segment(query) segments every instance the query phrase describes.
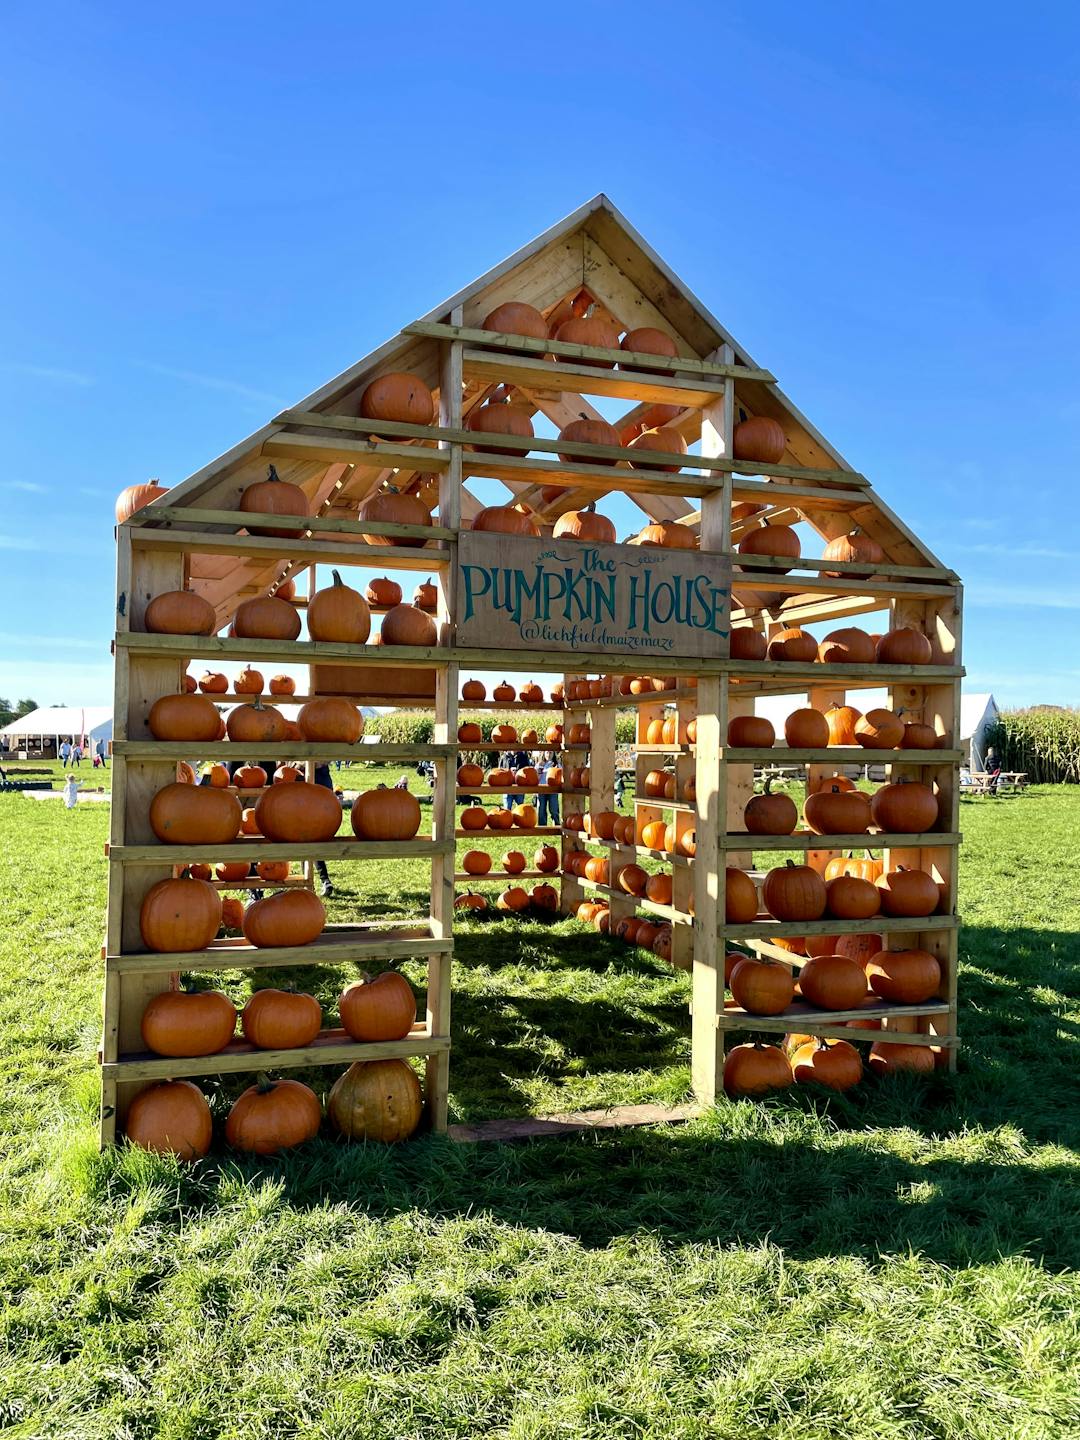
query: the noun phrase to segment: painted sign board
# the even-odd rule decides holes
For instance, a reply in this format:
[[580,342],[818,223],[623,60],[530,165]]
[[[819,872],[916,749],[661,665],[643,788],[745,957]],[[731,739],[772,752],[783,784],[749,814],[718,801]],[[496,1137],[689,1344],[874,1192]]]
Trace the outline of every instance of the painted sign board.
[[729,652],[731,565],[729,557],[690,551],[464,531],[459,535],[457,549],[457,644],[464,648],[517,649],[539,651],[606,651],[622,657],[724,658]]

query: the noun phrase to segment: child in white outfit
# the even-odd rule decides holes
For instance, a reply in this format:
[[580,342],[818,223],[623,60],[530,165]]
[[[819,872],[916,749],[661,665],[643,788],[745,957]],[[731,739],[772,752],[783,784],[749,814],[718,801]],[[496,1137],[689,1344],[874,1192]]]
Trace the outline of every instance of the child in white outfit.
[[62,791],[65,808],[70,809],[75,807],[77,800],[77,794],[79,786],[73,774],[68,774]]

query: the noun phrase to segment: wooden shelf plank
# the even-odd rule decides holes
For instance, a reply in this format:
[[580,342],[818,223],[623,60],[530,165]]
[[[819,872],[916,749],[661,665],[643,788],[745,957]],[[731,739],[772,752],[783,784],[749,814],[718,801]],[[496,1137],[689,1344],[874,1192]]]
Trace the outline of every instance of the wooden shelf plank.
[[870,1043],[891,1038],[897,1042],[933,1045],[949,1048],[959,1044],[958,1037],[905,1031],[884,1031],[845,1027],[846,1020],[910,1018],[949,1014],[947,1002],[933,1001],[914,1006],[871,1003],[858,1009],[838,1012],[827,1012],[815,1009],[804,1002],[794,1001],[783,1014],[776,1016],[755,1016],[732,1004],[726,1004],[717,1017],[718,1027],[723,1030],[750,1030],[778,1033],[796,1032]]
[[367,469],[402,468],[427,471],[444,469],[449,463],[449,452],[424,445],[397,445],[363,439],[338,438],[328,441],[321,437],[281,431],[262,443],[260,453],[270,458],[296,459],[309,462],[344,463]]
[[[480,477],[500,480],[508,484],[552,485],[599,494],[614,492],[637,494],[669,495],[677,497],[703,497],[722,488],[724,481],[720,473],[701,474],[682,469],[670,474],[661,469],[665,457],[636,469],[624,464],[614,465],[574,463],[566,464],[553,457],[549,461],[486,453],[469,449],[463,456],[462,471],[464,477]],[[667,456],[667,462],[673,470],[681,463],[687,466],[695,457]],[[650,457],[660,453],[649,451]]]
[[457,796],[459,800],[468,797],[476,796],[480,797],[512,794],[522,794],[559,795],[564,793],[563,787],[537,784],[517,785],[504,785],[492,786],[485,783],[475,787],[457,787]]
[[674,369],[681,373],[716,379],[730,378],[765,383],[775,383],[775,377],[768,370],[738,365],[726,365],[681,355],[675,358],[642,352],[632,352],[571,343],[552,339],[542,340],[524,336],[515,336],[477,328],[422,321],[404,327],[403,333],[441,340],[459,340],[469,346],[518,355],[523,354],[541,359],[548,355],[562,356],[568,360],[597,359],[609,361],[631,370],[666,371]]
[[343,540],[293,539],[217,533],[209,531],[143,528],[133,533],[133,543],[137,549],[195,554],[223,554],[231,557],[272,560],[276,558],[328,565],[354,565],[391,570],[398,569],[435,573],[450,563],[451,553],[445,546],[449,542],[437,542],[445,548],[392,547],[369,544],[359,539],[349,542]]
[[[349,745],[320,742],[287,742],[261,743],[253,747],[262,759],[280,761],[316,759],[369,761],[373,763],[414,759],[450,759],[456,756],[459,745],[389,744],[363,744]],[[148,758],[165,758],[186,759],[192,754],[192,743],[149,740],[121,740],[113,742],[113,754],[129,759]],[[243,743],[227,741],[199,742],[196,748],[202,760],[234,760],[242,751],[246,754]],[[274,697],[266,697],[274,703],[279,703]]]
[[161,1058],[147,1052],[128,1055],[101,1067],[104,1074],[117,1081],[147,1080],[225,1074],[329,1065],[347,1065],[355,1061],[433,1055],[450,1049],[450,1037],[433,1037],[421,1029],[400,1041],[364,1043],[354,1041],[342,1030],[323,1031],[312,1046],[294,1050],[260,1050],[244,1041],[234,1040],[222,1051],[209,1056],[186,1058]]
[[383,930],[362,926],[330,926],[310,945],[295,947],[256,948],[241,939],[215,941],[206,950],[163,954],[148,952],[105,956],[108,969],[117,973],[157,973],[181,970],[207,972],[277,967],[334,965],[373,958],[406,958],[452,953],[452,939],[433,939],[428,928],[421,925],[401,925]]
[[[837,578],[854,580],[866,575],[867,562],[845,562],[802,556],[795,560],[765,556],[755,556],[752,563],[743,563],[736,554],[734,562],[737,567],[735,580],[750,573],[756,578],[759,573],[777,573],[786,577],[790,575],[793,587],[804,588],[804,578],[795,572],[806,570],[838,572]],[[871,584],[879,577],[944,582],[939,590],[959,583],[959,578],[954,571],[947,568],[883,562],[874,566],[867,580]],[[779,498],[787,499],[787,494],[779,489],[775,492]]]
[[[457,530],[433,524],[429,526],[384,522],[349,520],[336,516],[297,517],[296,523],[305,530],[317,534],[366,536],[372,534],[396,538],[411,538],[422,544],[429,540],[455,540]],[[236,534],[250,524],[259,523],[251,513],[242,511],[163,506],[151,508],[145,507],[133,517],[133,525],[138,529],[170,528],[174,524],[189,528],[194,525],[207,524],[231,528],[234,539],[252,538]],[[268,523],[265,516],[261,524]]]
[[487,883],[509,884],[527,880],[545,880],[556,883],[560,878],[560,872],[541,871],[536,869],[528,869],[514,873],[493,869],[480,875],[462,871],[454,874],[454,882],[467,882],[471,885]]
[[[956,915],[936,915],[925,917],[890,917],[880,913],[865,920],[841,920],[835,917],[827,917],[817,921],[793,922],[779,922],[763,914],[755,921],[741,924],[725,923],[719,927],[718,934],[728,940],[738,939],[768,942],[777,937],[799,937],[840,934],[885,934],[956,930],[960,924]],[[792,956],[793,963],[799,958]]]
[[495,354],[477,348],[466,348],[462,357],[465,380],[482,380],[491,384],[505,384],[527,389],[613,397],[648,403],[669,403],[688,408],[699,408],[712,403],[724,393],[724,380],[695,379],[642,374],[630,375],[609,369],[566,361],[557,363],[519,355]]
[[455,838],[477,840],[484,839],[509,841],[513,839],[523,839],[537,836],[560,835],[563,830],[558,826],[539,826],[527,829],[515,826],[510,829],[497,830],[486,827],[480,830],[470,830],[459,828],[455,830]]
[[109,847],[109,858],[116,863],[136,865],[234,861],[252,863],[272,859],[380,860],[395,858],[414,858],[450,854],[453,848],[450,842],[416,839],[409,841],[383,842],[362,841],[354,838],[339,837],[323,842],[278,842],[252,837],[217,845],[206,844],[196,845],[113,845]]
[[858,746],[832,746],[813,749],[802,749],[777,745],[772,747],[723,747],[720,757],[732,764],[775,761],[780,763],[801,764],[830,763],[864,765],[892,763],[919,766],[958,763],[965,757],[961,750],[870,749]]
[[729,832],[720,836],[722,850],[742,850],[777,851],[802,849],[823,851],[863,849],[955,847],[961,842],[960,833],[922,833],[913,835],[876,833],[833,835],[820,835],[806,830],[787,835],[755,835],[744,832]]

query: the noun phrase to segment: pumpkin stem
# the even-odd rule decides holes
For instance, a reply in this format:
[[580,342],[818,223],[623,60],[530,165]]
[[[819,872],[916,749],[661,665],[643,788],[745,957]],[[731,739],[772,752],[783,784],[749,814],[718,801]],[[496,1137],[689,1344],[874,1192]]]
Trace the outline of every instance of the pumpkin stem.
[[259,1094],[266,1094],[272,1091],[275,1087],[277,1082],[270,1077],[266,1072],[259,1072],[257,1076],[256,1085]]
[[280,481],[280,477],[277,473],[276,468],[271,462],[268,466],[266,479],[269,481]]
[[339,570],[335,569],[332,569],[332,579],[334,587],[339,587],[343,586],[343,581]]

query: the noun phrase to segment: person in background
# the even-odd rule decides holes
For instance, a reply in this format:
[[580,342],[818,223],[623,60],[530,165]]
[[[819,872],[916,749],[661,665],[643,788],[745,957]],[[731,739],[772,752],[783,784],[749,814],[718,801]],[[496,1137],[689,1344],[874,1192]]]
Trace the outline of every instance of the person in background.
[[996,792],[1002,768],[1000,760],[993,747],[989,747],[986,752],[985,763],[985,769],[989,779],[989,789]]
[[81,765],[81,761],[83,754],[82,747],[80,743],[76,741],[73,745],[71,751],[71,761],[77,767]]
[[[537,808],[537,822],[539,826],[560,824],[559,797],[557,793],[538,793],[535,797]],[[542,786],[546,786],[549,782],[551,772],[554,767],[553,758],[549,755],[539,756],[537,766],[539,779]]]
[[72,748],[68,740],[64,739],[60,743],[58,750],[58,757],[61,762],[66,768],[71,758]]
[[622,771],[617,770],[615,774],[614,783],[614,797],[616,808],[622,810],[625,793],[625,777]]
[[397,790],[408,790],[409,786],[408,774],[402,774],[392,787]]
[[[314,861],[314,869],[321,883],[321,893],[324,898],[328,898],[334,894],[334,887],[329,875],[325,859],[319,858]],[[329,762],[322,762],[316,765],[314,773],[314,782],[336,793],[331,774]]]
[[65,808],[70,810],[75,807],[77,800],[77,794],[80,787],[73,774],[68,773],[62,791]]
[[107,747],[104,738],[99,738],[96,745],[96,755],[100,762],[102,767],[106,769],[107,763]]

